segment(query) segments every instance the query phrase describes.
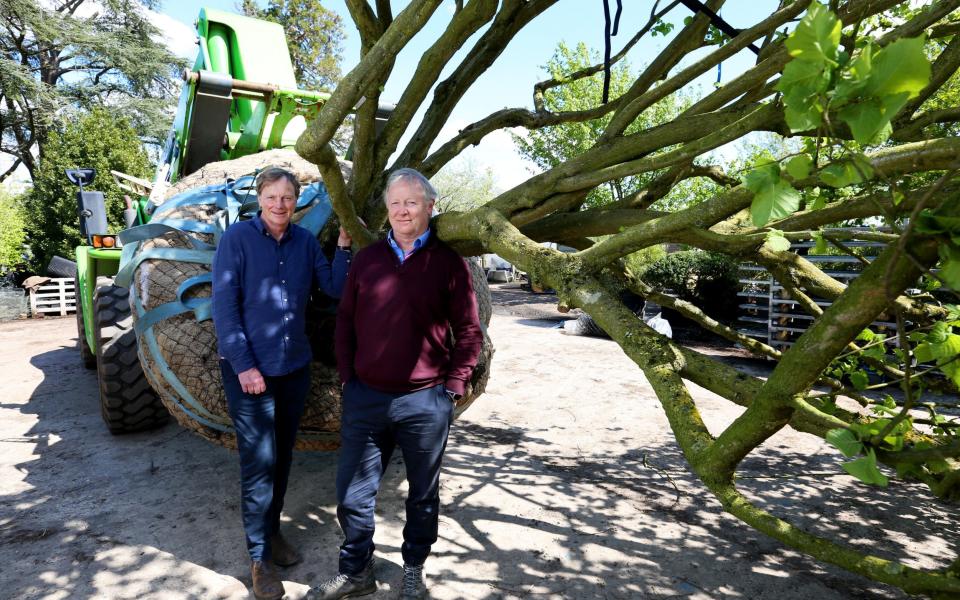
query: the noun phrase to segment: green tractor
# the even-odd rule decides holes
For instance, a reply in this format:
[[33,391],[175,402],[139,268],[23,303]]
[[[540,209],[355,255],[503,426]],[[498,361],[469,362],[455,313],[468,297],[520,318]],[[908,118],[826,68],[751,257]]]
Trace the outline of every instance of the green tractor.
[[[135,185],[124,189],[140,191],[138,200],[129,200],[124,222],[127,229],[148,224],[157,208],[163,204],[169,186],[212,162],[232,159],[272,149],[293,147],[309,119],[316,116],[329,94],[299,90],[281,25],[209,9],[201,9],[197,24],[199,52],[192,69],[183,73],[184,84],[171,131],[165,143],[153,184],[117,173],[113,175]],[[154,428],[166,422],[169,414],[146,378],[140,363],[128,282],[122,277],[115,279],[121,267],[122,236],[108,231],[103,193],[83,189],[93,184],[96,174],[93,169],[78,169],[67,172],[69,180],[80,187],[77,197],[81,228],[86,244],[76,249],[76,292],[78,300],[77,321],[80,351],[84,366],[97,369],[102,417],[113,434]],[[393,107],[382,106],[380,126]]]

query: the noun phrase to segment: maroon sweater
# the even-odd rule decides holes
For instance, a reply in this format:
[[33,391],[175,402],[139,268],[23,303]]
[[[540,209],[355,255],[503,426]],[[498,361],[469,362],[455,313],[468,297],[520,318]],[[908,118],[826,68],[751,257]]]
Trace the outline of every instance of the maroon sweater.
[[[442,383],[450,390],[461,395],[476,363],[483,341],[469,267],[461,257],[432,233],[426,244],[401,263],[384,239],[360,251],[354,259],[340,300],[336,330],[336,354],[341,381],[346,383],[355,375],[367,386],[384,392],[401,393],[422,389]],[[449,339],[448,328],[452,329],[455,344]]]

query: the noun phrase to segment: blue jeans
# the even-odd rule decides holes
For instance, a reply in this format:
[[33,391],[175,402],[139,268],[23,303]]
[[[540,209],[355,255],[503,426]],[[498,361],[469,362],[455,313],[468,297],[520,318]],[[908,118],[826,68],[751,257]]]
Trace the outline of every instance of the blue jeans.
[[277,533],[292,460],[292,453],[311,380],[309,365],[283,376],[264,376],[267,391],[256,396],[243,392],[237,376],[226,360],[220,360],[220,368],[230,416],[235,426],[240,462],[241,505],[246,541],[251,560],[258,561],[272,559],[269,537]]
[[342,444],[338,461],[337,476],[338,519],[345,536],[339,555],[339,572],[354,575],[360,573],[371,559],[374,551],[374,512],[377,494],[383,474],[395,447],[399,447],[403,455],[409,489],[406,505],[406,524],[403,531],[402,556],[405,564],[422,565],[437,539],[439,504],[439,474],[454,408],[442,385],[404,394],[391,394],[373,390],[354,378],[344,388],[341,433]]

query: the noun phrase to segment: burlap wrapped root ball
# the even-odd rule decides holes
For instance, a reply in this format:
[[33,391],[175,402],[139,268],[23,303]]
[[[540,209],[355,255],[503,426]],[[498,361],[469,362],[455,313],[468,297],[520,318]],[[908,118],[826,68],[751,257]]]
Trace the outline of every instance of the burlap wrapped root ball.
[[[231,426],[227,432],[219,429],[230,422],[221,380],[215,331],[211,320],[198,322],[191,311],[159,322],[153,328],[156,338],[156,350],[150,348],[145,335],[139,338],[141,360],[145,373],[166,407],[181,425],[218,444],[231,448],[237,445]],[[333,356],[334,304],[318,302],[308,316],[308,331],[313,349],[312,380],[296,446],[300,450],[332,450],[338,447],[341,410],[340,385]],[[228,178],[238,178],[269,166],[281,167],[293,172],[304,186],[321,179],[316,166],[302,159],[291,150],[274,150],[230,161],[213,163],[180,181],[167,192],[167,199],[193,188],[223,183]],[[186,280],[209,271],[208,265],[168,260],[145,259],[138,268],[131,283],[146,311],[176,299],[178,287]],[[493,346],[485,331],[491,316],[490,293],[482,270],[474,261],[468,260],[474,276],[473,281],[484,331],[484,343],[479,362],[463,400],[458,403],[458,415],[483,393],[488,379]],[[163,214],[163,219],[178,219],[210,222],[217,211],[215,205],[189,205]],[[177,381],[193,400],[214,416],[221,427],[208,425],[188,414],[187,410],[203,417],[163,375],[163,366],[154,353],[159,353]],[[139,252],[158,247],[191,247],[184,233],[171,233],[142,243]],[[210,284],[202,284],[191,289],[186,297],[210,297]],[[192,234],[212,244],[212,235]],[[326,226],[325,233],[335,226],[335,215]],[[349,163],[342,163],[345,177],[349,177]],[[303,211],[294,217],[295,222],[307,212]]]

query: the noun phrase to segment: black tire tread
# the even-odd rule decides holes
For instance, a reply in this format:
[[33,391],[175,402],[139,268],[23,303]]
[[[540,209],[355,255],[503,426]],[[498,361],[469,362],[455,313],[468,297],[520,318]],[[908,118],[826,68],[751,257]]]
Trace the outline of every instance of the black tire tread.
[[129,290],[114,285],[111,277],[99,277],[94,296],[95,321],[98,333],[98,345],[96,356],[100,394],[101,414],[111,433],[118,434],[145,430],[161,426],[167,422],[169,413],[145,378],[137,352],[137,342],[129,302]]

